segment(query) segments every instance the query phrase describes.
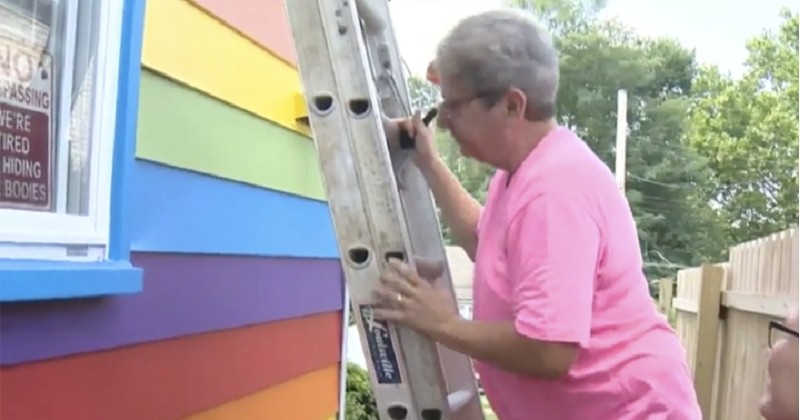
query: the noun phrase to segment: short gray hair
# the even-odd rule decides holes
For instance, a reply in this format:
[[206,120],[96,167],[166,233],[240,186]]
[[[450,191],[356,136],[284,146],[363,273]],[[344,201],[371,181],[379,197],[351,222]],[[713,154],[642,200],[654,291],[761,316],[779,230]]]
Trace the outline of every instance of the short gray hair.
[[546,120],[555,116],[559,76],[558,54],[550,36],[530,15],[519,10],[503,9],[478,14],[461,20],[440,43],[437,50],[436,65],[441,78],[455,79],[492,106],[509,88],[517,88],[527,96],[526,119],[534,121]]

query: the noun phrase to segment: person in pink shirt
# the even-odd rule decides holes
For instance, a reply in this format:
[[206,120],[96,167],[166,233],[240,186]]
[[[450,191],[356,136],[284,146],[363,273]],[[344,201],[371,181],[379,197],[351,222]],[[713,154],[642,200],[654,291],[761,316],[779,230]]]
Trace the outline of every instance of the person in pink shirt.
[[406,265],[394,260],[382,274],[376,316],[405,325],[452,349],[472,357],[489,402],[501,420],[701,420],[701,414],[681,343],[649,296],[634,219],[624,194],[619,190],[611,171],[574,132],[556,123],[556,102],[559,72],[557,53],[548,34],[523,12],[504,10],[483,13],[464,19],[440,42],[434,67],[442,95],[438,124],[451,132],[462,154],[497,168],[489,187],[484,207],[469,195],[435,152],[432,132],[421,123],[419,112],[411,119],[387,123],[387,138],[395,138],[400,127],[416,137],[414,161],[427,181],[455,241],[474,259],[474,320],[462,319],[451,303]]

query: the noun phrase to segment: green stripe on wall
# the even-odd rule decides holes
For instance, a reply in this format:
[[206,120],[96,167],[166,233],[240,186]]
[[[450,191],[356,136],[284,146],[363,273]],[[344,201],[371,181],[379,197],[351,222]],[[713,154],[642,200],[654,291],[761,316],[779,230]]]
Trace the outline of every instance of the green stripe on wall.
[[281,127],[146,70],[142,68],[137,148],[137,157],[230,180],[234,180],[323,201],[326,199],[318,166],[313,141],[297,133]]

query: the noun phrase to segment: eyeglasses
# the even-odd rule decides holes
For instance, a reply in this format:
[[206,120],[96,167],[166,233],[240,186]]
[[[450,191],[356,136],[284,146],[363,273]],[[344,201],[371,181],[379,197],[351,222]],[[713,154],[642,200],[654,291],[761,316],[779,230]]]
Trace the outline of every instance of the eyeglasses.
[[775,333],[772,331],[777,330],[781,333],[789,335],[797,339],[799,335],[798,331],[792,329],[787,327],[781,323],[773,320],[769,322],[769,348],[771,348],[782,338],[782,334]]
[[476,100],[481,100],[495,102],[497,94],[492,92],[478,92],[477,94],[462,98],[444,99],[439,105],[441,113],[445,118],[449,119],[457,115],[460,110],[465,106]]
[[456,115],[461,108],[469,104],[473,101],[480,98],[478,96],[472,96],[472,97],[449,99],[444,99],[439,105],[442,115],[449,119]]

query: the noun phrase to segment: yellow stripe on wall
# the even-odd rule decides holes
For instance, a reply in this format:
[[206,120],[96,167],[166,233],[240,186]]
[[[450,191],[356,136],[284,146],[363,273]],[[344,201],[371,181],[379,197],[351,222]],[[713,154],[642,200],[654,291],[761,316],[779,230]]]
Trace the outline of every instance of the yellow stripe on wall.
[[146,9],[142,62],[147,67],[271,121],[306,135],[310,135],[309,129],[295,121],[295,95],[301,91],[300,79],[296,69],[265,51],[186,0],[158,0],[148,2]]
[[314,372],[309,373],[299,377],[237,400],[229,402],[209,410],[186,417],[187,420],[275,419],[308,420],[319,420],[334,417],[338,410],[339,364],[335,364]]

